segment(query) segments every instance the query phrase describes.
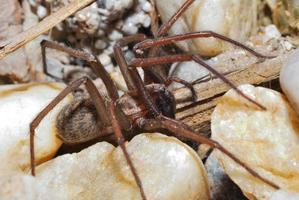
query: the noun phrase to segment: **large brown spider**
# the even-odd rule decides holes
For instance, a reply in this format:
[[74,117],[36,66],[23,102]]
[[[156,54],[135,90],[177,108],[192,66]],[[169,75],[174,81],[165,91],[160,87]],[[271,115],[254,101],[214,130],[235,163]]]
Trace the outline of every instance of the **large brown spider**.
[[[101,95],[91,80],[85,76],[72,82],[54,99],[44,108],[30,124],[30,143],[31,169],[32,175],[35,175],[34,135],[36,128],[44,117],[68,94],[75,91],[80,86],[84,84],[89,95],[89,99],[83,98],[75,98],[73,102],[65,107],[60,113],[57,119],[57,126],[60,138],[66,143],[72,144],[84,142],[113,133],[116,139],[118,144],[121,148],[141,193],[142,199],[146,199],[142,183],[126,149],[125,142],[122,131],[127,131],[137,128],[147,131],[152,132],[158,129],[165,129],[173,133],[174,135],[209,145],[213,148],[218,149],[244,168],[250,173],[275,189],[280,187],[261,176],[217,142],[202,136],[184,123],[174,119],[175,113],[175,100],[173,94],[166,88],[172,81],[179,82],[190,88],[194,98],[195,94],[192,85],[183,80],[172,77],[165,79],[152,66],[180,61],[187,61],[192,60],[204,67],[221,79],[238,93],[249,101],[259,109],[266,110],[266,108],[243,93],[232,83],[222,75],[206,63],[200,56],[193,54],[184,54],[170,55],[159,57],[159,46],[169,44],[178,41],[202,37],[212,37],[226,41],[244,49],[259,58],[270,58],[270,56],[265,56],[258,53],[236,41],[210,31],[204,31],[171,36],[165,36],[169,29],[186,9],[191,5],[194,0],[187,0],[177,12],[173,15],[169,21],[162,25],[155,35],[155,38],[149,40],[145,35],[139,34],[126,37],[118,41],[114,47],[114,56],[120,68],[128,88],[128,92],[119,98],[117,90],[112,80],[98,59],[94,56],[86,52],[64,47],[52,42],[46,41],[41,42],[45,74],[52,75],[47,72],[45,53],[45,48],[51,48],[63,51],[73,56],[87,61],[96,75],[102,79],[107,89],[109,100],[105,100]],[[125,59],[122,51],[122,47],[134,42],[137,43],[133,48],[137,57],[133,59],[128,63]],[[135,67],[141,67],[145,70],[145,75],[151,78],[151,83],[146,85],[142,80]],[[144,51],[149,48],[149,51]]]

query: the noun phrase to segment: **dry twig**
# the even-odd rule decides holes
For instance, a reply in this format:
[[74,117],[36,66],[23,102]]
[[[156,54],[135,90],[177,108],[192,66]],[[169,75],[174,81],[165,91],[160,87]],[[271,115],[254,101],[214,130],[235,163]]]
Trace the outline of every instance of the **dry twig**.
[[73,0],[71,3],[45,18],[41,22],[27,30],[21,33],[10,39],[1,42],[0,47],[0,59],[4,58],[7,55],[12,52],[13,52],[27,43],[31,41],[42,34],[48,31],[62,21],[79,10],[87,6],[93,2],[95,0]]

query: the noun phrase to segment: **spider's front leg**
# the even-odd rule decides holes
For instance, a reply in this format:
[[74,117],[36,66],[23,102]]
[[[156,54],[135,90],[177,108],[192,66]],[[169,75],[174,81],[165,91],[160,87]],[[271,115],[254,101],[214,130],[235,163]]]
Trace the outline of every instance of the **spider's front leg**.
[[162,38],[149,39],[139,43],[134,46],[134,51],[137,52],[141,51],[145,49],[153,47],[166,45],[171,44],[175,42],[193,39],[198,38],[207,38],[212,37],[229,43],[244,50],[261,59],[273,58],[276,56],[270,56],[259,53],[245,45],[239,42],[222,35],[212,31],[197,31],[199,32],[194,32],[183,34],[176,35],[172,36],[160,37]]
[[116,106],[115,102],[111,101],[110,101],[109,105],[110,117],[115,136],[118,144],[121,148],[122,150],[128,165],[133,175],[139,189],[140,189],[140,193],[143,200],[146,200],[145,192],[144,191],[141,180],[138,175],[137,171],[132,161],[125,145],[125,140],[123,135],[121,131],[120,125],[119,125],[116,113]]
[[129,64],[133,67],[141,67],[145,68],[156,64],[165,63],[169,63],[187,61],[193,60],[199,64],[204,67],[213,74],[214,74],[219,78],[225,83],[235,90],[237,93],[250,102],[255,105],[259,108],[263,110],[267,109],[261,104],[250,97],[237,88],[238,87],[215,69],[204,61],[201,57],[197,55],[187,54],[179,54],[177,55],[166,56],[162,57],[148,58],[139,59],[141,58],[133,59],[132,62]]
[[[172,15],[170,19],[163,24],[162,25],[156,32],[153,32],[154,38],[158,39],[158,38],[166,35],[169,30],[173,25],[181,16],[190,6],[194,1],[195,0],[186,0],[178,10]],[[144,79],[147,84],[154,82],[155,83],[159,83],[163,84],[163,83],[168,80],[165,78],[165,71],[168,71],[166,70],[162,70],[163,66],[159,65],[155,65],[157,66],[152,66],[146,69],[144,69]],[[149,57],[154,57],[158,56],[161,51],[158,46],[153,46],[150,50],[148,56]],[[194,95],[192,96],[193,100],[195,100],[196,96]]]
[[[229,157],[245,169],[251,174],[255,177],[259,178],[260,180],[274,188],[279,190],[279,186],[267,179],[259,175],[256,171],[252,169],[245,163],[239,159],[232,153],[225,148],[217,142],[210,139],[204,137],[192,130],[192,128],[181,122],[176,120],[165,117],[161,113],[150,97],[149,93],[146,89],[136,69],[132,67],[130,70],[133,82],[134,81],[138,91],[147,108],[152,115],[151,119],[140,118],[138,121],[138,125],[139,127],[148,131],[152,131],[161,128],[166,129],[172,132],[176,135],[179,136],[196,141],[196,142],[201,143],[207,144],[213,148],[216,148]],[[191,55],[190,59],[193,59],[193,56]],[[165,60],[168,61],[170,60]]]

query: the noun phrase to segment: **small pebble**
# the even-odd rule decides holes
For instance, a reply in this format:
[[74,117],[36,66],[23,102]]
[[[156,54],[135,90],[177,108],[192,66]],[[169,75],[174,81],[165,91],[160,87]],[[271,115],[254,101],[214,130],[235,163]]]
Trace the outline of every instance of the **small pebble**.
[[113,30],[112,33],[109,34],[108,38],[113,41],[117,41],[122,38],[123,38],[123,34],[120,32],[116,30]]
[[37,14],[40,19],[44,18],[48,13],[47,12],[46,8],[43,6],[39,5],[37,9]]
[[299,114],[299,64],[299,49],[297,49],[290,55],[286,63],[282,66],[280,74],[280,84],[283,91],[294,108],[297,112]]
[[102,64],[103,66],[107,66],[107,65],[111,64],[111,60],[110,56],[105,53],[103,53],[99,55],[98,58]]
[[279,39],[281,36],[281,34],[275,25],[271,24],[271,25],[266,26],[264,31],[263,42],[265,43],[272,39]]

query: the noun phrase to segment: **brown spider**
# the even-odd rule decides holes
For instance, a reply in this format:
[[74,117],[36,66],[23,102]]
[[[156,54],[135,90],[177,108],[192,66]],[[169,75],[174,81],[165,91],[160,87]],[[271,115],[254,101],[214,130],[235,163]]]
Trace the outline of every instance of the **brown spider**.
[[[127,131],[137,128],[143,130],[152,132],[158,129],[165,129],[180,137],[193,140],[199,143],[207,144],[214,148],[218,149],[244,168],[250,173],[275,189],[280,187],[261,176],[217,142],[202,136],[184,123],[174,119],[175,113],[175,100],[173,95],[166,87],[172,82],[179,82],[190,88],[195,99],[195,92],[192,85],[183,80],[172,77],[165,79],[156,71],[154,65],[158,65],[180,61],[187,61],[192,60],[200,64],[221,79],[238,93],[249,101],[259,109],[266,110],[266,108],[243,93],[232,83],[222,75],[206,63],[200,56],[193,54],[184,54],[170,55],[159,57],[159,46],[170,44],[174,42],[189,39],[203,37],[212,37],[226,41],[244,49],[259,58],[272,58],[269,56],[265,56],[258,53],[236,41],[210,31],[204,31],[171,36],[165,36],[169,29],[186,9],[191,5],[194,0],[187,0],[177,12],[173,15],[169,21],[162,25],[155,35],[155,39],[148,39],[145,35],[139,34],[126,37],[117,42],[114,48],[114,56],[120,68],[128,88],[128,92],[119,98],[117,90],[112,80],[98,59],[94,56],[86,52],[64,47],[52,42],[44,41],[41,43],[43,56],[43,60],[45,73],[52,77],[47,71],[45,52],[46,47],[63,51],[73,56],[87,61],[96,75],[102,79],[107,89],[109,100],[105,100],[101,95],[91,80],[85,76],[72,82],[54,99],[37,116],[30,124],[30,143],[31,169],[32,175],[35,175],[34,135],[36,128],[44,117],[68,94],[75,91],[80,85],[84,84],[89,95],[88,99],[83,97],[74,99],[72,103],[63,108],[57,119],[57,126],[60,138],[66,143],[72,144],[85,142],[105,135],[114,134],[118,144],[121,148],[141,193],[142,199],[146,199],[141,181],[126,149],[125,142],[122,131]],[[128,64],[125,59],[121,48],[133,42],[137,43],[133,48],[137,57],[133,59]],[[154,80],[152,83],[145,85],[137,72],[136,67],[141,67],[145,70],[145,75]],[[145,52],[147,48],[151,48],[148,52]],[[148,57],[144,57],[147,53]]]

